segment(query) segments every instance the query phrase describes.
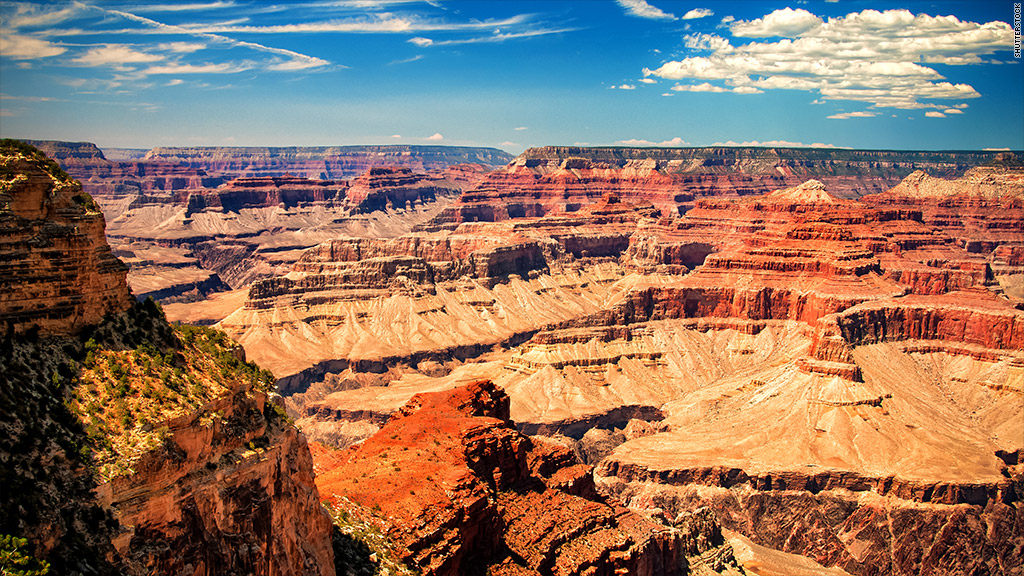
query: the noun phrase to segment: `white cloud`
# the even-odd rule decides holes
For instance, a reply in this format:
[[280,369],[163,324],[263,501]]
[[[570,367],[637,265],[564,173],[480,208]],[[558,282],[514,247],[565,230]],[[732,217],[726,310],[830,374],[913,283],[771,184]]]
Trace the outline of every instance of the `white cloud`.
[[713,16],[714,14],[713,10],[704,8],[699,8],[690,10],[682,16],[682,20],[698,19]]
[[399,134],[394,134],[390,136],[392,137],[390,138],[396,139],[400,139],[403,137]]
[[690,144],[678,136],[671,139],[657,143],[652,141],[641,139],[630,139],[618,141],[615,144],[627,146],[652,147],[676,147],[687,146]]
[[3,29],[0,33],[0,55],[8,58],[25,60],[45,58],[59,55],[66,52],[66,48],[48,41],[12,33],[8,34]]
[[520,126],[513,129],[516,131],[524,131],[528,129],[526,126]]
[[864,11],[824,20],[806,10],[786,8],[755,20],[735,22],[729,27],[736,36],[758,38],[785,36],[782,40],[753,41],[734,46],[729,39],[713,34],[693,34],[685,37],[685,46],[697,54],[678,60],[665,62],[655,69],[643,69],[644,76],[674,80],[721,80],[735,89],[784,89],[810,91],[825,101],[846,100],[867,102],[878,108],[956,108],[966,104],[949,102],[941,106],[921,102],[928,99],[961,100],[979,97],[979,93],[969,84],[948,82],[931,64],[963,65],[986,62],[984,58],[1012,43],[1013,31],[1005,22],[973,23],[952,17],[915,15],[906,10]]
[[713,85],[707,82],[695,85],[675,85],[669,89],[675,91],[706,92],[729,92],[730,90],[723,87]]
[[420,37],[415,37],[408,40],[407,41],[418,46],[423,47],[431,46],[434,41],[428,38]]
[[733,88],[728,88],[717,86],[706,82],[694,85],[676,85],[670,88],[670,90],[680,92],[686,91],[689,92],[702,92],[723,93],[728,92],[740,94],[760,94],[764,91],[752,86],[741,86]]
[[927,111],[925,114],[926,117],[940,118],[944,118],[947,116],[943,113],[938,111]]
[[750,21],[738,21],[732,24],[730,28],[733,36],[758,38],[781,36],[782,37],[795,37],[822,24],[822,19],[804,9],[792,9],[788,7],[773,12],[761,18]]
[[133,7],[134,10],[140,12],[172,12],[187,11],[191,12],[203,10],[210,10],[234,7],[236,3],[232,2],[216,1],[217,2],[201,3],[163,4],[151,4],[149,5],[143,4]]
[[5,27],[14,30],[19,30],[25,28],[35,28],[49,26],[62,22],[75,16],[80,11],[80,7],[76,5],[58,10],[47,10],[40,6],[24,3],[16,4],[16,12],[7,19]]
[[964,114],[963,110],[962,109],[954,108],[943,109],[943,113],[948,115],[949,114]]
[[165,84],[165,86],[176,86],[184,84],[184,80],[180,79],[172,79]]
[[626,9],[629,14],[639,17],[648,19],[665,20],[675,20],[676,18],[673,14],[667,13],[643,0],[615,0],[619,5]]
[[139,73],[143,75],[163,75],[186,74],[213,74],[236,73],[252,69],[252,66],[229,63],[212,63],[195,65],[191,64],[172,63],[170,64],[154,66],[140,70]]
[[801,142],[787,141],[783,140],[755,141],[736,142],[731,140],[726,142],[715,142],[710,146],[747,147],[771,147],[794,148],[843,148],[832,144],[818,143],[806,144]]
[[164,56],[139,51],[127,45],[115,44],[109,44],[89,49],[86,53],[73,60],[73,62],[87,66],[112,66],[123,69],[125,64],[151,63],[164,60]]
[[644,77],[637,80],[638,82],[646,84],[653,84],[657,83],[657,81],[653,79],[648,77]]
[[995,152],[1010,151],[1010,148],[983,148],[983,151],[990,151]]
[[635,85],[627,84],[624,84],[620,85],[613,85],[612,84],[611,89],[627,90],[635,90],[636,86]]
[[870,117],[874,117],[878,115],[877,113],[864,111],[854,111],[856,112],[839,113],[827,116],[827,118],[832,119],[866,118]]
[[425,139],[432,141],[439,141],[444,139],[443,135],[439,133],[436,133],[431,136],[430,136]]
[[752,86],[738,86],[732,90],[733,93],[742,94],[759,94],[764,93],[764,91]]

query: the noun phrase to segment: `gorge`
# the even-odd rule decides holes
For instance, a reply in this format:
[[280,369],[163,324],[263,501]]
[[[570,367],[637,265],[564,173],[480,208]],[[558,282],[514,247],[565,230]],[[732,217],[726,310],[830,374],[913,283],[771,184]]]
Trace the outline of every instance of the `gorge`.
[[[4,149],[4,252],[5,402],[19,410],[5,425],[4,484],[37,491],[30,504],[5,502],[3,530],[28,537],[37,555],[70,572],[78,560],[98,572],[326,574],[360,570],[431,574],[1022,574],[1024,562],[1024,166],[1013,153],[731,148],[535,148],[511,159],[492,149],[380,147],[300,149],[166,149],[102,152],[91,145],[35,142],[82,184],[28,148]],[[216,329],[167,324],[159,299],[172,319],[214,325]],[[57,515],[68,485],[79,503]]]

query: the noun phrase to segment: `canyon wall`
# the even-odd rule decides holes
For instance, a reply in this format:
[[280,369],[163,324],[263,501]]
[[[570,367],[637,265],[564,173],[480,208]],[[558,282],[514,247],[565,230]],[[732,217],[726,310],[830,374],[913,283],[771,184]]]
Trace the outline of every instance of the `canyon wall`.
[[334,575],[330,518],[320,504],[313,478],[311,456],[304,437],[288,420],[270,374],[244,359],[244,351],[215,330],[170,325],[155,301],[135,302],[125,283],[125,269],[104,242],[103,217],[87,193],[38,151],[19,142],[0,142],[4,240],[0,252],[6,267],[0,319],[5,329],[0,345],[0,392],[5,408],[0,424],[0,477],[4,488],[0,503],[0,532],[28,539],[30,555],[49,562],[57,574],[197,574]]

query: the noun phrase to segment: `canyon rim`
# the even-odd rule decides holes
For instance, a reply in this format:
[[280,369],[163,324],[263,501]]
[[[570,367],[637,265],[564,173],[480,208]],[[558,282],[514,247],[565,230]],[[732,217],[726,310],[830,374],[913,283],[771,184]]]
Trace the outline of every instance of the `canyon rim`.
[[1011,3],[759,3],[634,0],[525,2],[312,0],[301,5],[241,0],[164,3],[30,1],[0,3],[0,573],[92,575],[540,575],[1024,576],[1024,114],[1018,10]]

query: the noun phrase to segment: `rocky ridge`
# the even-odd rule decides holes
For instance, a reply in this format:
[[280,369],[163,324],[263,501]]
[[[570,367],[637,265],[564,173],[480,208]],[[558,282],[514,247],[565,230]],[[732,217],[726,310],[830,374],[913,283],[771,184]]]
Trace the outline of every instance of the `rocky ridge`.
[[0,533],[26,537],[33,555],[63,574],[334,574],[329,517],[321,507],[312,476],[312,461],[303,436],[291,424],[273,390],[273,377],[245,360],[243,351],[215,330],[169,325],[158,305],[151,300],[135,303],[125,283],[125,271],[103,240],[103,218],[88,196],[40,152],[19,142],[4,141],[0,146],[5,203],[3,261],[11,263],[5,293],[22,297],[0,308],[5,334],[0,344],[0,395],[4,404],[0,440]]
[[[1022,188],[1012,168],[983,169],[1007,194],[976,204],[973,218],[931,218],[927,201],[839,198],[814,181],[766,194],[733,199],[702,198],[681,218],[661,215],[651,205],[608,194],[568,212],[557,206],[561,193],[537,196],[537,214],[454,222],[449,213],[405,236],[384,242],[337,240],[314,249],[288,276],[255,285],[245,308],[222,324],[257,355],[267,342],[295,341],[288,348],[332,350],[301,372],[280,373],[290,392],[317,391],[290,406],[321,439],[347,444],[371,434],[419,390],[446,390],[469,378],[490,378],[510,395],[510,416],[523,431],[551,435],[597,465],[598,488],[638,509],[661,509],[670,517],[708,498],[724,525],[772,548],[804,554],[855,573],[924,573],[940,565],[952,573],[1021,569],[1012,559],[1020,538],[1019,505],[1022,391],[1021,309],[1012,289],[1016,248],[1024,244],[1019,212],[1011,209]],[[968,532],[979,557],[968,560],[951,539],[929,552],[909,538],[921,526]],[[864,532],[862,540],[831,514],[840,509],[845,517],[901,522],[888,534]],[[969,242],[986,213],[999,222],[989,242]],[[357,382],[366,371],[383,372],[384,391],[364,390]],[[806,514],[767,513],[765,507],[784,500]],[[579,275],[573,295],[555,287],[567,274]],[[288,366],[287,350],[277,345],[272,367]],[[944,186],[969,188],[977,171]],[[1001,527],[987,534],[970,527],[986,524]],[[582,295],[591,305],[565,307]],[[591,269],[614,282],[593,282]],[[496,333],[494,325],[523,327]],[[353,384],[332,391],[328,382]],[[506,199],[489,209],[508,210]]]
[[[384,428],[361,445],[335,457],[336,463],[317,478],[322,491],[337,500],[344,493],[355,504],[378,511],[405,562],[426,574],[600,574],[688,574],[713,564],[723,573],[740,573],[711,518],[707,530],[671,528],[609,504],[596,494],[588,467],[579,465],[566,449],[517,433],[508,417],[508,396],[488,381],[478,381],[446,392],[417,395],[393,417]],[[682,526],[697,523],[691,515],[682,515],[676,523]]]
[[112,254],[104,236],[104,218],[92,198],[53,162],[34,149],[14,141],[5,141],[0,144],[0,250],[6,254],[0,268],[0,329],[21,332],[36,327],[42,335],[63,335],[76,333],[84,327],[98,322],[105,314],[123,311],[132,304],[125,280],[126,267]]
[[127,154],[121,160],[109,161],[94,144],[45,141],[32,141],[57,159],[74,177],[79,178],[107,216],[109,238],[115,252],[130,266],[129,282],[140,297],[153,296],[165,302],[198,302],[219,291],[244,288],[254,279],[283,273],[302,250],[337,235],[394,236],[433,216],[463,188],[472,185],[490,165],[503,164],[510,157],[494,149],[443,147],[199,148],[163,148]]

